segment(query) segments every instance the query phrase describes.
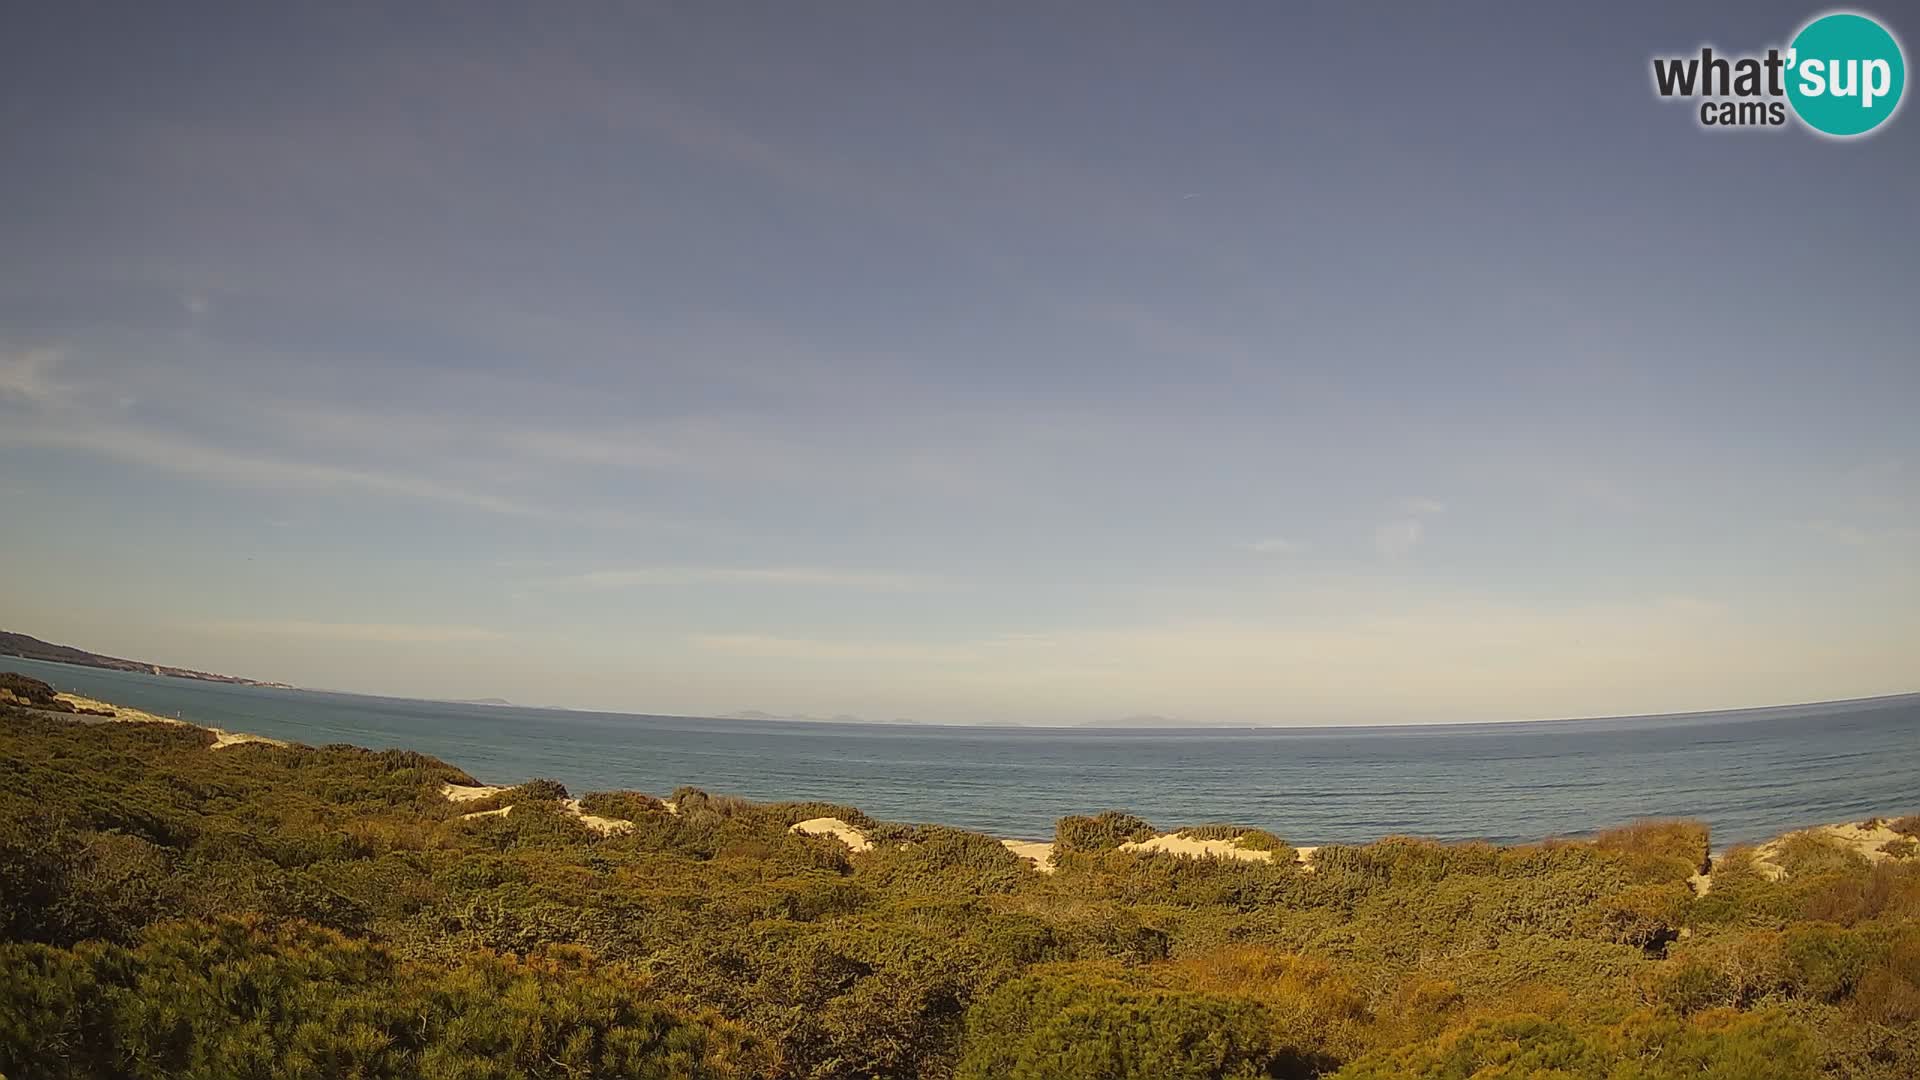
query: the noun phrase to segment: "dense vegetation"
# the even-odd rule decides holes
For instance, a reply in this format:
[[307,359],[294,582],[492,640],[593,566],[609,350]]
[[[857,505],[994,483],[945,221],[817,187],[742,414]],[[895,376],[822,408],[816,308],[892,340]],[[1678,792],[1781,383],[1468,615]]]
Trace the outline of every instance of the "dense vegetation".
[[[849,807],[757,803],[683,790],[672,808],[639,793],[586,795],[580,809],[636,824],[608,836],[584,826],[550,780],[475,803],[449,804],[441,785],[474,782],[454,767],[412,752],[249,745],[210,750],[208,733],[180,726],[78,723],[0,706],[0,1075],[18,1080],[52,1077],[633,1077],[1334,1078],[1909,1078],[1920,1074],[1920,863],[1908,855],[1878,864],[1812,838],[1782,846],[1779,881],[1739,851],[1717,861],[1705,896],[1687,884],[1708,858],[1706,830],[1688,823],[1645,823],[1581,841],[1506,848],[1403,839],[1319,849],[1311,864],[1194,860],[1120,849],[1152,829],[1118,812],[1060,822],[1057,874],[1041,875],[990,838],[942,827],[879,824]],[[836,815],[870,832],[870,853],[788,831],[793,822]],[[1275,837],[1248,845],[1288,853]]]
[[112,712],[79,708],[70,702],[58,697],[53,687],[43,681],[16,673],[0,671],[0,704],[20,705],[40,710],[73,714],[112,716]]

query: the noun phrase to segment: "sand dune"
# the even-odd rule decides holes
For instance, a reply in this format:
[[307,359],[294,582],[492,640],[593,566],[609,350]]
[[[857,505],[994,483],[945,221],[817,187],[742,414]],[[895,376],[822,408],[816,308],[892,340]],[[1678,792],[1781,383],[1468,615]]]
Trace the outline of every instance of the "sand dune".
[[863,832],[841,819],[830,817],[821,817],[800,822],[790,827],[790,831],[806,835],[830,835],[842,840],[855,854],[872,850],[872,842]]
[[[1762,874],[1777,880],[1789,872],[1777,861],[1784,843],[1794,836],[1810,835],[1846,846],[1873,864],[1893,858],[1882,846],[1906,838],[1893,830],[1883,818],[1828,824],[1784,834],[1752,848],[1752,865]],[[1122,851],[1168,854],[1188,858],[1227,858],[1245,861],[1272,862],[1275,852],[1242,847],[1237,839],[1201,839],[1176,832],[1120,845]],[[200,728],[214,735],[211,751],[251,743],[286,747],[284,740],[192,724],[175,717],[167,717],[70,693],[56,695],[77,709],[112,713],[96,719],[109,722],[157,723]],[[835,836],[855,854],[872,850],[873,842],[862,830],[839,818],[823,817],[799,822],[790,828],[795,834]],[[1006,849],[1043,873],[1055,873],[1054,844],[1048,841],[1001,839]],[[567,799],[562,806],[586,826],[605,836],[634,830],[634,822],[583,813],[578,799]],[[456,805],[490,798],[511,788],[492,785],[459,785],[443,784],[441,794]],[[1295,858],[1305,871],[1311,872],[1315,846],[1294,847]],[[1710,872],[1693,875],[1689,882],[1701,896],[1713,888]],[[509,815],[512,805],[460,815],[462,820]],[[678,806],[670,799],[662,805],[669,814],[678,814]],[[74,716],[83,722],[96,717]]]
[[[567,799],[562,802],[562,807],[589,828],[603,835],[612,835],[630,831],[636,827],[633,822],[583,813],[579,799]],[[484,785],[459,785],[448,783],[442,785],[442,795],[451,802],[462,803],[478,801],[512,789],[507,787]],[[492,810],[480,811],[461,815],[460,820],[471,820],[485,817],[506,816],[514,809],[513,804]]]
[[1804,835],[1838,843],[1862,856],[1870,863],[1878,863],[1892,857],[1881,849],[1882,845],[1905,838],[1890,827],[1885,820],[1876,818],[1863,822],[1827,824],[1786,834],[1754,848],[1753,864],[1760,872],[1775,880],[1787,876],[1787,870],[1776,861],[1785,842],[1792,837]]
[[1241,847],[1237,839],[1199,839],[1175,833],[1156,836],[1146,841],[1130,842],[1120,845],[1121,851],[1157,852],[1189,857],[1205,857],[1228,858],[1250,861],[1272,861],[1275,853],[1269,850],[1254,850]]
[[447,783],[442,786],[442,794],[450,801],[457,803],[475,801],[493,796],[510,789],[500,786],[474,785],[470,786]]
[[636,827],[633,822],[621,819],[603,817],[584,813],[581,807],[579,799],[567,799],[563,804],[567,810],[575,816],[586,826],[603,835],[611,835],[631,831]]
[[1000,842],[1013,854],[1028,861],[1038,870],[1043,873],[1052,874],[1056,869],[1052,862],[1054,843],[1042,841],[1025,841],[1006,839]]
[[287,746],[286,741],[252,734],[231,732],[222,729],[193,724],[174,717],[166,717],[130,707],[111,704],[71,693],[60,693],[55,696],[81,710],[105,711],[111,714],[111,720],[116,722],[155,723],[199,728],[212,733],[216,739],[209,749],[217,750],[237,745],[256,743],[275,746]]

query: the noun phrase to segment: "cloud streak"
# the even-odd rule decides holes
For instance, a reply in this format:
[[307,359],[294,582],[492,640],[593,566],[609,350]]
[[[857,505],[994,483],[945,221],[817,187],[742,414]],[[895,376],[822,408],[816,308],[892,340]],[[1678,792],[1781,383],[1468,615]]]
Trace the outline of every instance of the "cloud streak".
[[715,585],[777,586],[894,591],[917,591],[941,587],[943,583],[920,575],[813,567],[685,567],[663,566],[592,571],[553,580],[552,584],[560,587],[606,590],[659,587]]
[[505,640],[510,636],[503,632],[471,625],[388,623],[351,623],[297,620],[222,620],[198,624],[204,631],[218,635],[242,637],[258,635],[322,641],[403,644],[434,644],[467,643]]

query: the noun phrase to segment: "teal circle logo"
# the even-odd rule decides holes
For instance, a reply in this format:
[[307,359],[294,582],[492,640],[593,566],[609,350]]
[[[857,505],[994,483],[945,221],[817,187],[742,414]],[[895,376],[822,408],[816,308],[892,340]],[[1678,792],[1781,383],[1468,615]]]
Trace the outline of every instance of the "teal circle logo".
[[1901,100],[1905,79],[1904,57],[1898,41],[1874,19],[1850,11],[1821,16],[1804,26],[1791,42],[1787,63],[1787,95],[1797,116],[1810,127],[1829,136],[1848,137],[1869,133],[1893,115]]

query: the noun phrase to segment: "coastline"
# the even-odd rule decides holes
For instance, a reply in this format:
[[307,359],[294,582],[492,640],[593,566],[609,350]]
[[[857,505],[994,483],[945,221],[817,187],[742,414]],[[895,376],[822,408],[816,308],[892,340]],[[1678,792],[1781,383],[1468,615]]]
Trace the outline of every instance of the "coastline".
[[[1705,854],[1703,867],[1688,880],[1697,896],[1711,892],[1714,868],[1729,860],[1743,862],[1773,881],[1788,876],[1781,854],[1799,838],[1849,851],[1872,865],[1894,859],[1915,857],[1911,850],[1915,834],[1895,830],[1898,811],[1857,820],[1798,825],[1763,841],[1731,844]],[[1176,858],[1291,863],[1307,874],[1314,870],[1314,856],[1324,845],[1290,845],[1255,827],[1185,826],[1131,838],[1114,846],[1117,851],[1144,856],[1165,854]],[[230,731],[62,691],[55,696],[77,711],[73,713],[36,711],[45,716],[80,723],[154,723],[195,728],[213,735],[210,751],[251,744],[285,748],[301,744],[261,735]],[[792,824],[790,832],[834,838],[856,856],[873,850],[875,842],[867,830],[841,817],[819,816]],[[1057,841],[1014,837],[990,837],[1033,869],[1046,875],[1056,872]],[[585,812],[580,798],[561,799],[561,809],[601,836],[617,836],[636,829],[635,821]],[[1611,826],[1597,822],[1592,833],[1570,836],[1544,836],[1535,841],[1492,845],[1482,840],[1429,841],[1447,846],[1523,847],[1598,843]],[[519,789],[515,785],[446,784],[441,787],[442,797],[455,804],[498,801]],[[461,814],[464,820],[512,814],[513,802]],[[675,801],[629,792],[654,801],[668,814],[678,813]],[[1373,842],[1424,838],[1388,834]],[[1909,853],[1895,854],[1905,841]],[[1631,828],[1626,822],[1613,828]]]
[[[1648,1078],[1708,1075],[1804,1080],[1891,1022],[1920,1020],[1911,946],[1920,943],[1920,816],[1790,834],[1709,859],[1709,829],[1695,820],[1638,821],[1584,838],[1497,846],[1389,837],[1304,851],[1267,832],[1218,823],[1170,830],[1117,810],[1057,819],[1051,841],[884,820],[834,801],[752,801],[683,786],[664,799],[632,789],[573,794],[554,779],[490,785],[446,759],[406,749],[229,741],[186,721],[128,709],[105,717],[60,710],[97,704],[16,679],[4,687],[50,708],[1,708],[0,741],[18,783],[0,793],[0,854],[31,875],[5,959],[55,1011],[0,1041],[1,1066],[72,1058],[94,999],[62,1005],[69,972],[100,971],[118,1031],[145,1033],[146,1000],[202,1018],[168,1044],[217,1045],[257,1010],[197,973],[237,963],[283,995],[270,1004],[309,1031],[332,1031],[333,1006],[412,986],[377,1031],[401,1033],[474,1016],[580,1023],[583,1004],[610,1032],[691,1023],[766,1050],[759,1063],[715,1079],[1049,1076],[1289,1076],[1347,1080],[1468,1074],[1403,1066],[1473,1044],[1497,1054],[1598,1061],[1579,1080],[1600,1080],[1655,1055],[1680,1067]],[[1122,1073],[1025,1069],[1084,1038],[1118,1038],[1142,1062],[1194,1052],[1196,1068]],[[1258,1067],[1223,1069],[1208,1048],[1226,1023]],[[1762,1074],[1747,1067],[1778,1045],[1792,1067]],[[125,1043],[109,1043],[88,1075],[110,1075]],[[1902,1076],[1911,1054],[1886,1042]],[[1054,1030],[1062,1014],[1098,1024]]]

